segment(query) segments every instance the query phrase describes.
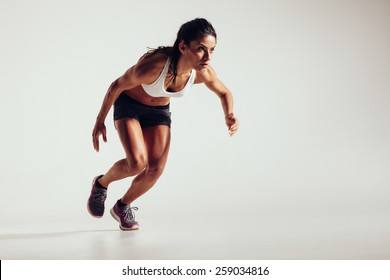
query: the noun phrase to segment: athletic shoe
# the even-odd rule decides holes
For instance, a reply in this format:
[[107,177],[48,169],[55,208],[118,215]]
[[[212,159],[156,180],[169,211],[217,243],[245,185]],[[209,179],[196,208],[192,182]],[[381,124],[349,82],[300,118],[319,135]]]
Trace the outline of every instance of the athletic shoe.
[[123,207],[119,207],[117,202],[110,212],[114,219],[115,219],[119,222],[119,226],[121,230],[138,230],[139,226],[137,221],[135,221],[135,217],[133,211],[133,210],[137,211],[139,209],[136,207],[130,207],[130,205],[125,206]]
[[101,175],[94,178],[92,184],[92,188],[90,196],[88,200],[88,203],[87,208],[89,212],[92,216],[96,218],[100,218],[103,216],[105,208],[104,204],[107,196],[107,191],[106,189],[98,188],[96,185],[96,181],[104,175]]

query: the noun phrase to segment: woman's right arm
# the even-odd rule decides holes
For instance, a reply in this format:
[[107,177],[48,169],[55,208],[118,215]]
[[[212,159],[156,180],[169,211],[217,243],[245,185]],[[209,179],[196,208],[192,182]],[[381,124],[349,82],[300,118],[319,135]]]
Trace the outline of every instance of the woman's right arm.
[[136,75],[134,74],[135,70],[135,65],[129,69],[120,77],[115,80],[109,87],[105,96],[96,120],[92,135],[94,148],[98,153],[99,149],[99,138],[102,134],[103,141],[107,143],[106,132],[106,128],[104,123],[108,113],[110,109],[113,105],[115,101],[118,97],[120,93],[127,89],[135,87],[137,85],[136,80]]
[[104,123],[108,113],[116,100],[123,91],[134,88],[142,83],[150,83],[154,80],[161,69],[155,63],[159,61],[153,60],[141,59],[138,63],[130,68],[120,77],[113,82],[110,86],[105,96],[100,110],[96,120],[92,135],[93,141],[94,150],[99,151],[99,138],[101,134],[104,141],[107,142],[106,133],[106,128]]
[[122,76],[118,78],[112,83],[108,89],[103,101],[101,108],[97,117],[97,122],[104,122],[110,109],[120,94],[122,92],[127,89],[130,89],[137,86],[136,80],[135,69],[135,65],[125,72]]

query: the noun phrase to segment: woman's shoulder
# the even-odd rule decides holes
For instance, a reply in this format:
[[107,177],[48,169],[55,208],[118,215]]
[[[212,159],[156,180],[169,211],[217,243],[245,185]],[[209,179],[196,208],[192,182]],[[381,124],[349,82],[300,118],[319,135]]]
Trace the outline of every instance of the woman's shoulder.
[[196,74],[195,83],[205,83],[210,82],[216,79],[217,77],[215,72],[211,65],[208,65],[205,69],[199,70],[196,71]]
[[165,55],[165,54],[161,52],[157,52],[153,53],[148,52],[141,56],[137,63],[137,65],[141,65],[153,68],[156,67],[164,67],[165,63],[169,57]]
[[141,76],[147,75],[152,76],[159,75],[164,67],[166,62],[168,58],[169,57],[162,52],[157,52],[153,53],[147,52],[139,59],[135,66],[137,74]]

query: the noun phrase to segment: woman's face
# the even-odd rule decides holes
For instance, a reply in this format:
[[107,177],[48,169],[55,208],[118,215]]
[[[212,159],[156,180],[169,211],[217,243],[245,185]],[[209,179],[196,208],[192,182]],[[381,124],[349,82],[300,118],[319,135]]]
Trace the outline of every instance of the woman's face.
[[216,45],[216,39],[213,35],[208,35],[203,37],[198,40],[191,41],[189,45],[190,46],[186,46],[186,50],[187,50],[185,54],[187,58],[192,65],[194,69],[200,71],[206,68],[210,62]]

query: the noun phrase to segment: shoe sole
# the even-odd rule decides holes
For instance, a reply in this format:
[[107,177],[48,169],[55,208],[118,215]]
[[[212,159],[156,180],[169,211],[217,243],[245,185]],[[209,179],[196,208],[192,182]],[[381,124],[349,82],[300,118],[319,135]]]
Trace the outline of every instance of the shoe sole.
[[116,214],[112,208],[110,211],[110,213],[115,220],[119,223],[119,228],[124,231],[140,230],[139,229],[139,225],[135,225],[130,228],[125,228],[121,226],[121,224],[120,217],[116,215]]

